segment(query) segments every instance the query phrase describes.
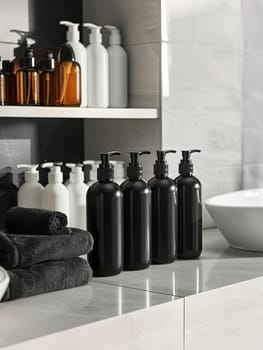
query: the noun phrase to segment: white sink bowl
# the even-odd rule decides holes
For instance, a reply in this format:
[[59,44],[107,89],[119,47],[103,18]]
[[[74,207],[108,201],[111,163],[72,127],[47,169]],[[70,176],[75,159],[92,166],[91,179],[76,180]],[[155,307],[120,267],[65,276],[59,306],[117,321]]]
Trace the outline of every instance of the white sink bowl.
[[230,245],[231,247],[244,250],[263,252],[263,189],[254,189],[250,190],[245,190],[223,194],[207,199],[205,203],[207,209],[219,229]]
[[1,267],[0,268],[0,302],[2,298],[3,297],[6,290],[8,286],[9,282],[9,276],[5,270]]

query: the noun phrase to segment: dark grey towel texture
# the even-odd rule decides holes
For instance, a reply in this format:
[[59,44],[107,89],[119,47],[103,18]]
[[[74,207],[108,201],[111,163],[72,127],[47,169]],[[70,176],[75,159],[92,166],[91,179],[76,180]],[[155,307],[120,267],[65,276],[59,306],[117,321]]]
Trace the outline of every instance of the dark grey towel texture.
[[41,262],[67,259],[87,254],[93,249],[93,237],[89,232],[74,228],[66,228],[70,233],[63,235],[17,235],[0,232],[0,265],[7,269],[14,269],[12,268],[31,266]]
[[6,231],[11,234],[36,235],[55,235],[66,234],[69,232],[64,228],[68,225],[67,216],[63,213],[59,212],[40,209],[36,209],[17,207],[13,207],[7,211],[5,223]]
[[10,277],[10,283],[2,301],[6,301],[18,299],[54,291],[67,289],[81,286],[87,284],[92,277],[92,271],[87,261],[81,258],[77,257],[66,260],[55,261],[36,264],[28,268],[9,270],[8,273]]

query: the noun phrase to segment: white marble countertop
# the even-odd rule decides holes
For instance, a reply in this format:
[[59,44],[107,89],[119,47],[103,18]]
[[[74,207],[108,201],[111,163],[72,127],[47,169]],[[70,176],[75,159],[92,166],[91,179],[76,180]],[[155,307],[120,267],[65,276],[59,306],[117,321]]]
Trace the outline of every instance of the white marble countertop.
[[145,270],[130,272],[124,272],[120,275],[106,278],[94,278],[92,283],[87,286],[33,297],[0,304],[0,347],[9,345],[90,323],[142,309],[174,300],[178,298],[202,292],[258,277],[263,276],[263,254],[240,251],[229,248],[226,242],[216,229],[204,231],[204,250],[200,260],[179,261],[166,265],[154,265]]

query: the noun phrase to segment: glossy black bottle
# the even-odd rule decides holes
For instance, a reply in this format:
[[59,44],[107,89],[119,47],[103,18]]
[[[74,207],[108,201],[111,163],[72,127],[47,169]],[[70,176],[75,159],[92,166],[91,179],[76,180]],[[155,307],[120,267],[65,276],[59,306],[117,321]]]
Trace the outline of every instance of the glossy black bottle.
[[123,269],[123,196],[121,191],[119,185],[113,182],[114,174],[113,167],[109,160],[111,155],[119,155],[119,152],[111,152],[107,153],[101,153],[101,163],[98,169],[98,182],[94,183],[89,189],[87,193],[87,228],[94,238],[94,247],[92,252],[87,256],[93,270],[94,276],[109,276],[119,274]]
[[179,165],[179,176],[174,180],[177,187],[177,197],[178,219],[177,253],[177,259],[194,259],[199,257],[202,251],[202,213],[201,190],[201,183],[197,178],[193,176],[193,164],[191,160],[191,154],[195,152],[200,152],[200,150],[193,150],[189,151],[182,151],[183,158]]
[[148,182],[152,192],[152,237],[151,241],[152,245],[152,263],[159,264],[166,264],[174,261],[176,257],[176,242],[177,222],[176,215],[177,217],[176,209],[176,187],[174,181],[168,177],[168,165],[165,157],[167,153],[174,153],[177,151],[171,150],[167,151],[157,151],[157,159],[154,165],[154,172],[155,176]]
[[128,179],[123,182],[121,186],[124,198],[124,270],[137,270],[146,268],[150,265],[151,259],[150,247],[151,224],[151,191],[146,181],[142,179],[143,170],[139,162],[139,157],[144,154],[151,154],[147,151],[142,152],[130,152],[131,160],[127,169],[127,175]]

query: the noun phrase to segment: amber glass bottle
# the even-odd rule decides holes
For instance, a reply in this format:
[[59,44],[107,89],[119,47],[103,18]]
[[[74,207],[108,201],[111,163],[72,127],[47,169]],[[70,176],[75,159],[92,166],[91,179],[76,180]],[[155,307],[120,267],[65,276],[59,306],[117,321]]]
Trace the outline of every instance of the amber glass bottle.
[[76,61],[75,63],[74,54],[70,46],[64,45],[61,49],[59,55],[59,59],[57,71],[58,77],[58,92],[57,105],[66,106],[80,106],[81,102],[81,71],[80,66]]
[[55,70],[56,66],[55,65],[55,61],[53,57],[53,53],[51,51],[47,51],[44,60],[40,60],[40,101],[41,105],[50,106],[54,106],[56,105],[57,93],[57,75]]
[[11,105],[16,103],[16,85],[15,76],[11,71],[11,66],[10,61],[2,61],[0,57],[0,105]]
[[17,104],[22,105],[40,105],[40,90],[39,86],[40,86],[39,72],[37,68],[35,58],[33,54],[33,49],[26,49],[24,53],[24,57],[21,61],[21,69],[17,71],[16,75],[17,91]]

